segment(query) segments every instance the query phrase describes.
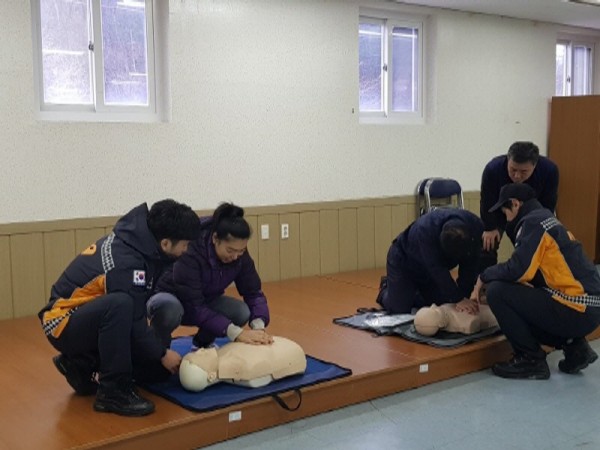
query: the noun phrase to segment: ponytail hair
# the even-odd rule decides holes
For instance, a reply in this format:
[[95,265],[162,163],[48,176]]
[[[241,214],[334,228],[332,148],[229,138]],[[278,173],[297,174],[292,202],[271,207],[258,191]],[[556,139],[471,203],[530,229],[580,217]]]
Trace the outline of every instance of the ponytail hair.
[[244,209],[231,203],[221,203],[213,213],[212,228],[212,232],[216,234],[216,238],[220,240],[243,239],[249,239],[251,235],[251,230],[249,224],[244,218]]

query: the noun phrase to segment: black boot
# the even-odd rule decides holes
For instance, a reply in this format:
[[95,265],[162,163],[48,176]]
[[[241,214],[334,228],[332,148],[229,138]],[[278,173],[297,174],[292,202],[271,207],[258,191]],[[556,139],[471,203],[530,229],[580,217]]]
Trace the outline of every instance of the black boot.
[[497,363],[492,367],[492,371],[494,374],[503,378],[516,379],[527,379],[544,380],[549,379],[550,375],[549,367],[545,359],[534,359],[524,355],[515,355],[510,361],[506,362]]
[[132,381],[126,381],[124,382],[101,382],[97,394],[96,399],[93,406],[95,411],[104,412],[110,412],[126,416],[143,416],[154,412],[155,408],[153,403],[139,395]]
[[585,338],[574,338],[571,343],[568,344],[563,347],[563,352],[565,356],[558,364],[559,370],[568,374],[576,374],[598,359],[598,355],[590,346]]
[[98,384],[95,379],[94,375],[94,370],[92,366],[84,361],[77,358],[68,357],[62,354],[53,357],[53,363],[58,370],[66,379],[69,384],[74,390],[76,394],[84,396],[95,394],[98,388]]
[[387,276],[382,276],[380,280],[380,282],[378,294],[376,298],[376,303],[382,306],[383,308],[383,297],[384,293],[387,289]]

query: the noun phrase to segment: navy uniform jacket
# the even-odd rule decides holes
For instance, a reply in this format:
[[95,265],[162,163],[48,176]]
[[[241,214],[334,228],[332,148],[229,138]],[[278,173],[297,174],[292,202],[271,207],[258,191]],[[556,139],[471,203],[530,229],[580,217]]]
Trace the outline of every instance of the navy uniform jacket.
[[159,338],[149,329],[146,319],[146,302],[152,291],[152,286],[159,276],[164,265],[169,263],[147,225],[148,208],[145,203],[131,210],[117,222],[111,234],[100,239],[85,250],[72,261],[52,287],[49,301],[39,313],[45,334],[58,338],[68,324],[70,315],[80,306],[106,294],[121,292],[130,295],[134,302],[134,320],[132,336],[136,343],[144,349],[143,355],[150,361],[155,361],[164,355],[165,349]]
[[[393,244],[401,258],[398,265],[418,284],[435,283],[441,292],[446,294],[445,302],[457,302],[470,295],[478,275],[478,264],[483,226],[481,220],[474,214],[469,211],[455,208],[440,208],[425,214],[414,222],[394,240]],[[444,224],[451,220],[458,220],[464,223],[468,229],[471,237],[471,249],[470,256],[464,261],[448,260],[443,253],[440,242],[440,237]],[[459,276],[456,282],[452,277],[449,270],[459,265]]]
[[[500,209],[490,214],[489,210],[498,200],[500,191],[503,186],[512,182],[508,174],[508,158],[505,154],[492,159],[486,166],[482,174],[480,206],[480,215],[486,231],[497,229],[503,232],[506,228],[506,218]],[[558,194],[559,174],[556,164],[544,156],[540,156],[532,175],[524,182],[535,190],[536,197],[543,207],[555,212]]]
[[591,306],[595,313],[600,313],[600,276],[595,266],[585,255],[581,245],[556,218],[550,210],[543,208],[536,199],[524,203],[516,221],[516,239],[514,252],[508,261],[488,268],[481,274],[481,279],[485,284],[494,281],[506,281],[524,283],[547,290],[557,302],[583,313]]

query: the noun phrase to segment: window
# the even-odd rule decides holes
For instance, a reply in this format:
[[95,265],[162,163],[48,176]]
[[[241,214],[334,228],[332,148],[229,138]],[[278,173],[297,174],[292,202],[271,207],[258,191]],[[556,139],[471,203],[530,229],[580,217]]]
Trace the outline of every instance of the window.
[[362,12],[359,21],[359,109],[361,122],[370,123],[401,122],[423,122],[423,26],[422,22],[389,15],[383,16],[379,12]]
[[32,0],[33,21],[36,46],[36,74],[37,94],[41,118],[87,120],[134,120],[151,121],[157,117],[156,98],[153,7],[153,0]]
[[556,83],[555,96],[588,95],[592,93],[593,45],[588,43],[575,42],[570,40],[559,40],[556,45]]

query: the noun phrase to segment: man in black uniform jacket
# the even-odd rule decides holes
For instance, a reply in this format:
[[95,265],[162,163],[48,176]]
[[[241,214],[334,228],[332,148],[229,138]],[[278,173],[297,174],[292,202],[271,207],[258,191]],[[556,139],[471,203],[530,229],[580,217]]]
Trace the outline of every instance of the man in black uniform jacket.
[[[392,314],[410,313],[413,308],[445,303],[456,303],[459,311],[475,313],[478,306],[468,298],[478,276],[479,260],[483,227],[481,220],[474,214],[466,210],[454,208],[440,208],[427,213],[417,219],[394,240],[387,254],[387,276],[383,279],[377,301],[385,310]],[[458,280],[454,280],[449,270],[458,266]]]
[[177,372],[181,358],[176,352],[166,348],[154,330],[148,326],[146,318],[146,302],[163,268],[185,251],[189,242],[197,237],[199,232],[199,219],[190,207],[170,199],[156,202],[149,211],[145,203],[134,208],[117,222],[112,233],[98,240],[74,259],[52,287],[49,301],[39,314],[43,329],[51,345],[60,352],[52,361],[78,395],[96,395],[94,410],[132,416],[141,416],[154,412],[154,404],[137,393],[132,381],[153,381],[163,379]]
[[516,183],[523,183],[532,187],[535,192],[535,196],[542,206],[554,212],[557,202],[559,175],[558,167],[547,158],[539,155],[539,148],[531,142],[515,142],[510,147],[507,155],[501,155],[494,158],[486,165],[482,175],[481,187],[480,216],[484,224],[483,243],[483,251],[481,264],[483,269],[497,263],[497,250],[502,236],[505,231],[513,243],[511,224],[507,222],[505,217],[499,210],[489,211],[499,198],[501,188],[507,184]]

